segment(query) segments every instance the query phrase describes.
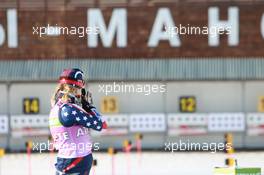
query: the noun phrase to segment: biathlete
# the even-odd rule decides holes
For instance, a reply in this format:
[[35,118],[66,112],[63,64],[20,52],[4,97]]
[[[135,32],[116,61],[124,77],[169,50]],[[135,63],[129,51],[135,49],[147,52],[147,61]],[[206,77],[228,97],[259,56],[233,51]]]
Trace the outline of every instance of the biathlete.
[[84,87],[85,87],[84,76],[83,72],[79,69],[65,69],[62,73],[59,79],[59,84],[51,100],[52,102],[52,107],[49,118],[50,131],[53,139],[55,148],[58,152],[57,160],[55,165],[56,169],[56,175],[89,175],[93,160],[92,153],[92,148],[93,144],[90,135],[90,129],[100,131],[107,128],[107,124],[94,106],[89,103],[88,95],[86,95]]

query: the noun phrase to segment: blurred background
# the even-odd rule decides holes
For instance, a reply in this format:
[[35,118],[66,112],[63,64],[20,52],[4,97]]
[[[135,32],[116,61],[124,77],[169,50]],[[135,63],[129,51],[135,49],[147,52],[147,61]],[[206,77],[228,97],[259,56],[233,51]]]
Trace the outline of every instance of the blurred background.
[[[204,153],[202,149],[192,148],[181,153],[172,153],[165,148],[168,143],[227,143],[226,134],[230,134],[234,149],[242,151],[238,154],[244,166],[263,167],[264,150],[264,67],[264,0],[258,0],[22,0],[0,0],[0,147],[10,154],[3,158],[2,170],[4,175],[17,174],[18,170],[10,170],[15,164],[10,164],[10,160],[18,159],[22,161],[27,159],[24,154],[12,154],[27,151],[26,142],[45,143],[49,140],[48,115],[51,108],[50,99],[57,84],[60,73],[66,68],[80,68],[86,74],[86,87],[92,94],[95,105],[108,121],[109,129],[100,133],[91,131],[94,141],[100,144],[98,164],[100,166],[100,159],[110,147],[122,152],[123,146],[131,143],[133,151],[143,152],[142,167],[156,162],[154,157],[169,154],[168,165],[164,156],[159,166],[164,165],[162,172],[150,168],[141,172],[164,175],[171,174],[176,172],[212,174],[213,166],[223,166],[226,157],[222,151],[212,154]],[[186,172],[174,166],[173,161],[179,166],[182,162],[177,162],[181,156],[190,161]],[[127,169],[115,174],[140,174]],[[32,171],[28,168],[19,172],[23,174]],[[223,33],[215,32],[215,28],[222,29]],[[112,174],[109,172],[101,172],[97,174]],[[146,152],[144,160],[144,151],[150,151],[154,154]],[[206,154],[204,160],[196,164]],[[139,169],[131,165],[132,169]],[[198,169],[192,170],[192,166]]]

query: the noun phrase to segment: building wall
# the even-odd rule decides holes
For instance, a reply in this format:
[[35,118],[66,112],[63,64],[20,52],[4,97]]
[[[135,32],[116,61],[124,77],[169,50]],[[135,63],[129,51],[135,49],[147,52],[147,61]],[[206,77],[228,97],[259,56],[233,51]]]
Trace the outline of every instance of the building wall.
[[19,115],[23,114],[23,98],[31,97],[35,97],[39,98],[40,104],[40,114],[48,114],[50,110],[50,99],[54,90],[57,84],[53,83],[18,83],[16,84],[12,84],[10,88],[10,104],[9,102],[10,110],[10,114],[13,115]]
[[195,96],[197,101],[197,112],[203,113],[206,112],[238,112],[242,111],[242,100],[243,96],[242,87],[242,82],[181,82],[177,83],[173,82],[167,84],[168,88],[166,100],[167,107],[166,110],[171,113],[179,112],[179,96]]
[[[149,87],[157,86],[161,86],[162,84],[163,83],[155,82],[135,82],[127,83],[117,82],[116,87],[116,91],[118,90],[117,85],[123,86],[124,90],[119,93],[113,92],[108,94],[110,95],[108,96],[117,96],[120,112],[121,113],[147,113],[151,112],[155,113],[164,112],[164,100],[165,94],[161,93],[150,93],[149,95]],[[107,85],[111,85],[114,92],[114,86],[112,83],[92,83],[94,84],[89,84],[89,88],[93,95],[95,102],[95,106],[100,106],[100,102],[102,99],[106,94],[106,89],[104,93],[100,88],[103,84]],[[134,88],[133,90],[125,87],[125,85],[129,85],[129,86]],[[139,88],[143,87],[141,92]],[[145,90],[143,90],[144,88],[145,86]]]
[[7,86],[4,84],[0,84],[0,114],[6,114],[8,110],[7,107],[8,107],[7,102]]
[[253,82],[249,82],[245,83],[244,90],[245,88],[245,110],[249,112],[255,112],[257,109],[258,104],[258,100],[259,96],[263,96],[264,94],[264,82],[259,82],[251,81]]
[[[108,96],[116,96],[119,108],[119,113],[161,113],[165,112],[170,113],[175,113],[179,112],[179,96],[195,96],[197,101],[197,113],[212,112],[257,112],[258,97],[264,94],[264,82],[260,81],[237,82],[219,81],[203,81],[187,82],[181,81],[183,82],[168,82],[164,83],[156,82],[129,82],[125,83],[119,82],[115,83],[123,86],[128,85],[133,86],[134,90],[118,92],[112,92],[107,93]],[[8,104],[9,106],[11,115],[19,115],[23,114],[23,106],[22,102],[24,97],[37,97],[40,101],[40,114],[48,114],[50,109],[50,98],[56,86],[56,83],[11,83],[10,90],[9,104],[6,103],[8,102],[7,95],[7,85],[3,84],[0,85],[0,114],[7,114]],[[92,92],[95,105],[100,109],[100,105],[103,98],[106,94],[106,87],[102,91],[102,86],[110,85],[114,86],[112,82],[106,82],[94,83],[88,83],[88,89]],[[148,89],[146,87],[144,93],[135,88],[150,86],[160,86],[165,84],[166,92],[149,93]]]
[[[258,96],[263,95],[264,82],[258,81],[238,82],[232,81],[200,81],[190,82],[180,81],[178,82],[127,82],[122,85],[131,85],[135,86],[150,85],[166,85],[166,93],[153,93],[149,95],[145,95],[145,93],[130,93],[126,92],[118,93],[113,92],[108,94],[110,96],[116,96],[118,100],[119,110],[120,113],[179,113],[179,96],[195,96],[197,100],[197,113],[212,112],[257,112],[257,106]],[[10,87],[10,103],[8,104],[7,95],[8,90],[6,84],[0,84],[1,95],[0,104],[0,114],[6,114],[8,105],[9,105],[11,115],[23,115],[22,99],[26,97],[38,97],[40,100],[40,114],[48,114],[50,109],[50,98],[57,83],[12,83]],[[164,142],[168,141],[172,142],[176,142],[187,139],[193,142],[223,142],[223,133],[208,133],[207,135],[195,136],[170,136],[165,132],[160,134],[154,133],[150,133],[144,134],[144,140],[142,144],[143,148],[156,148],[163,149]],[[34,143],[47,141],[47,136],[39,137],[18,137],[2,135],[0,145],[13,150],[24,150],[27,139],[33,139]],[[263,148],[263,143],[260,136],[249,136],[245,132],[234,135],[235,148]],[[122,145],[124,139],[134,140],[134,135],[132,133],[119,137],[112,136],[102,137],[96,137],[94,141],[102,143],[102,149],[106,149],[110,146],[114,146],[121,149]],[[106,93],[99,89],[103,85],[107,85],[112,84],[112,82],[88,83],[88,88],[93,94],[95,104],[100,110],[100,103]],[[122,84],[120,81],[116,84]],[[10,133],[14,132],[10,129]]]
[[[65,0],[59,5],[49,4],[53,1],[36,0],[32,5],[32,2],[14,0],[15,3],[4,2],[5,4],[0,10],[0,25],[4,28],[0,33],[1,38],[8,38],[4,35],[10,35],[17,40],[16,46],[12,45],[11,41],[3,40],[0,45],[0,59],[36,59],[40,58],[45,59],[86,58],[150,58],[209,57],[259,57],[264,55],[263,47],[264,19],[263,15],[264,5],[263,1],[257,1],[245,0],[234,3],[231,1],[226,1],[222,2],[218,1],[179,1],[168,3],[143,1],[135,6],[128,4],[124,6],[114,5],[108,8],[100,7],[100,5],[92,4],[85,6],[84,5],[77,7]],[[162,13],[163,18],[172,19],[174,27],[184,26],[187,31],[189,26],[192,27],[208,27],[209,19],[217,19],[216,22],[228,20],[228,11],[234,7],[238,9],[238,15],[232,14],[233,19],[232,23],[239,27],[231,34],[238,36],[238,42],[235,38],[235,44],[229,43],[229,37],[226,35],[221,36],[220,42],[217,45],[209,44],[208,37],[209,39],[208,31],[198,34],[183,34],[175,35],[174,39],[179,38],[174,45],[169,43],[168,39],[161,39],[157,44],[149,45],[151,34],[155,21],[158,17],[158,11],[165,8],[166,12],[169,11],[169,15]],[[73,35],[62,34],[58,36],[48,36],[44,35],[40,36],[34,32],[33,28],[51,26],[68,27],[69,30],[72,27],[86,27],[89,23],[88,11],[96,8],[100,10],[107,28],[109,30],[109,23],[116,9],[119,25],[125,30],[120,34],[122,39],[126,38],[128,41],[121,44],[117,44],[117,37],[107,46],[100,40],[95,47],[87,44],[90,36],[85,34],[79,34]],[[209,17],[209,8],[217,7],[219,17]],[[17,11],[16,17],[8,18],[8,11],[14,9]],[[12,24],[12,30],[8,29],[7,23]],[[121,7],[125,12],[118,13]],[[164,20],[160,20],[158,24],[163,24]],[[100,15],[92,18],[99,19]],[[17,23],[17,30],[14,28]],[[126,15],[122,19],[122,14]],[[30,4],[28,8],[26,4]],[[158,37],[158,34],[153,36]]]

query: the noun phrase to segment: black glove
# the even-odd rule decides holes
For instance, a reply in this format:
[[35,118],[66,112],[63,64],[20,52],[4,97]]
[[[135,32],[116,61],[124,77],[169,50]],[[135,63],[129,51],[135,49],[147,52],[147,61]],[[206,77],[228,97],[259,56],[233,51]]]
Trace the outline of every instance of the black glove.
[[[88,102],[89,95],[88,97],[89,93],[86,93],[86,90],[83,88],[81,93],[82,93],[81,97],[81,101],[82,107],[86,112],[90,112],[92,108],[95,108],[92,104]],[[90,97],[91,99],[91,94]]]

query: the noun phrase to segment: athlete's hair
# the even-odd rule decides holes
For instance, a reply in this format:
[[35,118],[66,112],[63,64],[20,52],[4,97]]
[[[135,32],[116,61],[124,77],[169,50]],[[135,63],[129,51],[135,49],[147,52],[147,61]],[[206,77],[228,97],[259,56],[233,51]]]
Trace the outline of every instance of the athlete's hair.
[[62,101],[65,102],[69,101],[70,99],[70,94],[75,94],[76,92],[76,88],[70,85],[66,84],[59,84],[55,89],[55,90],[51,98],[51,106],[54,106],[57,100],[58,96],[60,92],[63,92],[64,95],[61,98]]

